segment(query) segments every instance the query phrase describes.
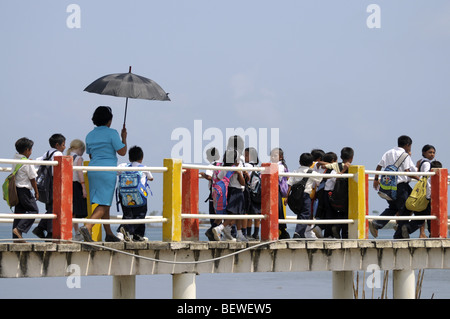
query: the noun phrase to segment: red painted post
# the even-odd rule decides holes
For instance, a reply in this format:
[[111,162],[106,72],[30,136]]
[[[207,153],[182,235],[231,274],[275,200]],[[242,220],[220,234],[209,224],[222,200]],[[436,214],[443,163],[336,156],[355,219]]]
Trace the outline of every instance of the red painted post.
[[261,202],[261,214],[265,216],[265,219],[261,220],[261,241],[269,241],[279,239],[278,203],[278,164],[274,163],[263,163],[262,165],[265,169],[261,174],[261,187],[262,185],[261,194],[262,197]]
[[57,161],[58,165],[53,167],[53,212],[57,217],[53,221],[53,238],[55,239],[72,240],[72,233],[73,185],[73,156],[55,156],[55,161]]
[[[196,169],[187,169],[182,175],[182,214],[198,214],[199,206],[199,171]],[[186,219],[182,219],[182,241],[199,241],[199,220],[195,218],[196,219],[188,219],[184,218]]]
[[448,226],[448,217],[447,213],[448,197],[448,170],[444,168],[442,169],[433,169],[432,171],[436,173],[435,175],[431,176],[431,215],[437,217],[437,219],[431,221],[431,238],[447,238]]

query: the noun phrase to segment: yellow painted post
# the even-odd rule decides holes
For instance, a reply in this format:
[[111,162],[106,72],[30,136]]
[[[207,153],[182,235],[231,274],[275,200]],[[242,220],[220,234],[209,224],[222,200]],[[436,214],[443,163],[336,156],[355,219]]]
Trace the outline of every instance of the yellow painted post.
[[366,197],[365,186],[365,170],[364,166],[354,165],[349,168],[349,173],[356,175],[352,178],[349,178],[349,209],[348,218],[354,220],[354,224],[349,224],[348,233],[349,239],[366,239],[366,223],[365,219],[366,207],[365,195]]
[[181,197],[182,179],[181,181],[182,163],[181,159],[164,159],[164,165],[168,170],[164,172],[163,183],[163,217],[167,219],[167,222],[163,223],[163,241],[172,242],[177,242],[181,241],[181,212],[182,208]]
[[[90,204],[89,185],[88,177],[87,172],[83,174],[84,178],[87,196],[86,201],[87,199],[87,210],[88,214],[87,218],[90,218],[93,212],[97,206],[97,204]],[[92,229],[92,236],[91,236],[94,241],[102,241],[102,225],[100,224],[95,224]],[[87,166],[89,165],[89,161],[84,161],[83,166]]]

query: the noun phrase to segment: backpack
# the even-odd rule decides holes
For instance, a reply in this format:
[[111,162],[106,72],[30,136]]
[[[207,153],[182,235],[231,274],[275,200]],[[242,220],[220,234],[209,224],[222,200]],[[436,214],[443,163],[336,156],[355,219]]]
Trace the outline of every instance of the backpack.
[[[14,171],[9,175],[7,177],[4,182],[2,186],[3,195],[3,199],[7,202],[8,206],[11,208],[19,204],[19,200],[18,198],[15,180],[15,176],[18,171],[23,165],[24,164],[18,164],[17,166],[16,164]],[[26,160],[26,157],[21,158]]]
[[[318,186],[315,193],[315,201],[317,201],[317,207],[314,213],[315,218],[318,219],[325,219],[326,217],[326,211],[324,203],[325,201],[325,196],[328,196],[324,189],[326,182],[325,178],[324,180],[323,178],[321,182]],[[332,170],[333,169],[328,169],[324,171],[324,174],[329,174]]]
[[[119,174],[118,182],[118,186],[116,194],[119,198],[121,204],[125,207],[139,207],[147,205],[147,199],[150,189],[147,181],[143,185],[142,180],[143,175],[142,171],[124,171]],[[131,163],[126,166],[131,167]]]
[[428,181],[427,177],[422,177],[417,183],[413,189],[405,204],[406,209],[407,209],[414,212],[422,212],[428,207],[429,201],[426,197],[427,193],[427,181]]
[[[287,201],[287,203],[290,209],[296,214],[300,214],[303,207],[303,197],[306,185],[307,182],[309,178],[308,177],[304,177],[301,181],[291,186],[291,187]],[[308,169],[307,173],[309,174],[313,171],[310,169]]]
[[[380,187],[378,193],[380,197],[389,201],[396,200],[397,196],[397,176],[393,175],[381,175],[380,182]],[[389,172],[397,172],[399,167],[400,167],[408,155],[405,151],[397,160],[393,165],[389,165],[383,170]]]
[[213,175],[212,192],[213,203],[216,214],[224,214],[226,210],[227,204],[228,185],[229,185],[231,177],[234,173],[234,171],[227,171],[226,175],[222,179],[218,179],[218,171],[215,171]]
[[[45,203],[45,204],[50,203],[53,185],[52,167],[45,165],[40,165],[38,170],[36,179],[37,187],[39,194],[39,201]],[[49,161],[52,157],[56,150],[49,154],[47,151],[47,157],[42,160]]]
[[[329,197],[329,202],[331,206],[335,211],[340,212],[346,213],[348,210],[348,178],[336,178],[335,185],[333,191],[328,193]],[[342,163],[339,163],[339,170],[342,171]]]
[[261,204],[261,172],[259,171],[252,171],[248,182],[246,186],[247,186],[248,191],[250,199],[253,203],[257,204]]

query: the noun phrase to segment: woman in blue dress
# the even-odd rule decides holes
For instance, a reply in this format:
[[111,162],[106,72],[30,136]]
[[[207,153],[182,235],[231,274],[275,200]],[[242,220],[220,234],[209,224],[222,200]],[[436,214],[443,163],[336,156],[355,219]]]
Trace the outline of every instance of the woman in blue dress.
[[[117,166],[117,154],[122,156],[126,155],[127,149],[127,144],[126,142],[127,132],[124,124],[120,137],[116,130],[110,128],[112,121],[113,115],[110,107],[104,106],[99,106],[95,111],[93,115],[92,120],[96,126],[86,137],[86,152],[90,157],[90,161],[89,166]],[[114,195],[116,183],[117,172],[113,171],[89,171],[88,175],[90,200],[91,204],[98,204],[90,218],[93,219],[110,219],[110,208]],[[94,224],[88,224],[80,228],[80,232],[83,236],[85,241],[93,241],[91,235],[92,228]],[[106,233],[105,241],[120,241],[113,233],[109,224],[104,224],[104,228]]]

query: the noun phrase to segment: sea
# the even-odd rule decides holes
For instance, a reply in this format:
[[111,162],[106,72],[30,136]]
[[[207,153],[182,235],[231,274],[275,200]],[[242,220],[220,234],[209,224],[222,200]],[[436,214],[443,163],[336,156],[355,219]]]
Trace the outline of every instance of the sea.
[[[275,273],[208,274],[201,274],[196,277],[197,299],[243,300],[250,299],[332,299],[332,272],[280,272]],[[68,277],[32,278],[0,278],[0,299],[112,299],[112,276],[83,276],[76,286],[68,282]],[[422,272],[416,271],[416,279],[419,279],[420,299],[450,299],[450,270],[427,269]],[[136,299],[172,299],[172,275],[142,275],[136,277]],[[358,299],[392,299],[392,272],[387,273],[387,298],[382,286],[373,288],[368,273],[361,271],[354,273],[354,280]],[[146,229],[146,236],[151,240],[162,240],[162,228],[153,226]],[[0,239],[11,238],[11,224],[0,224]],[[384,229],[379,231],[379,238],[392,238],[393,229]],[[200,240],[206,241],[205,228],[200,230]],[[295,225],[288,225],[288,232],[292,235]],[[30,231],[24,238],[36,238]],[[113,231],[116,226],[112,225]]]

